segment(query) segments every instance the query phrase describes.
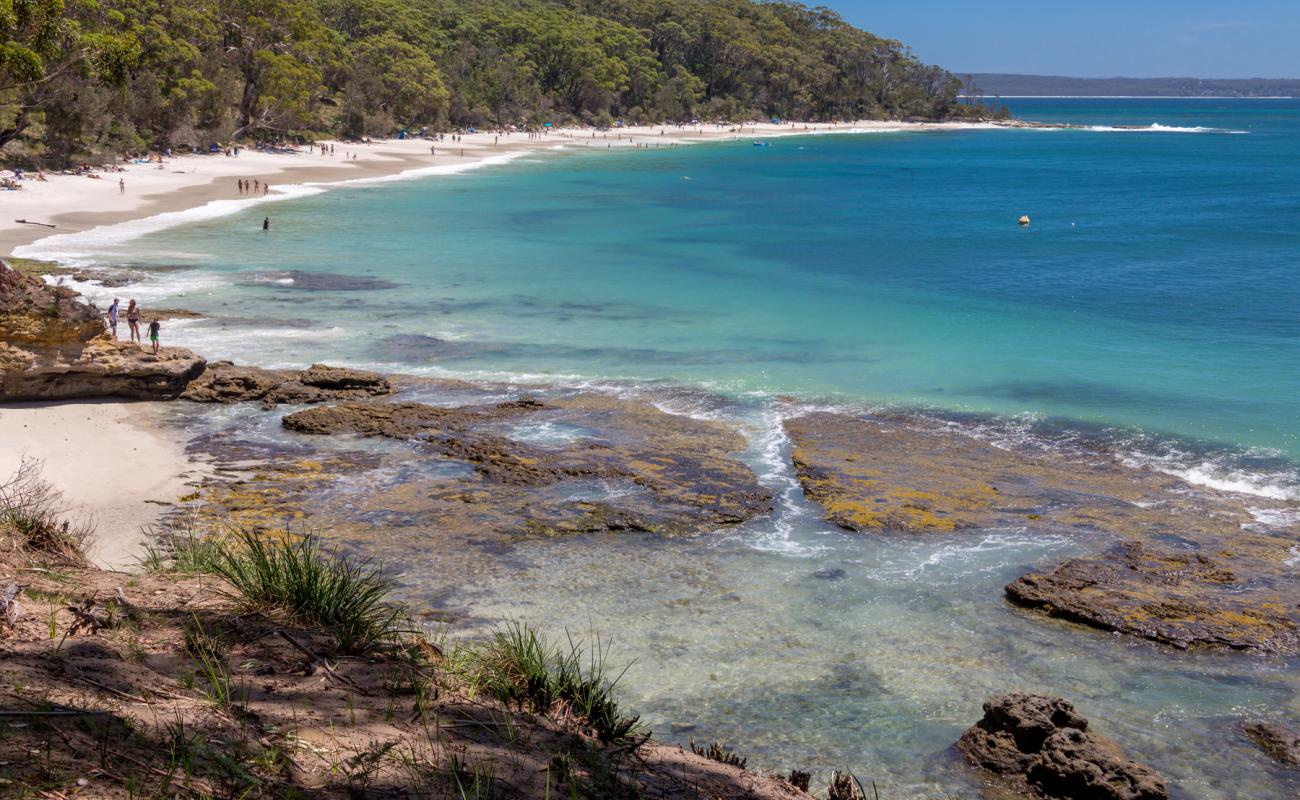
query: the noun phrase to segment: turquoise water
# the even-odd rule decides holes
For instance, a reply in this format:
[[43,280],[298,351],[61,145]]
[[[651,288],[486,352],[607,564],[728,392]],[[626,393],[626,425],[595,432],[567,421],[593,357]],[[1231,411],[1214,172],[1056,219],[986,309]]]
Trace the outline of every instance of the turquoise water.
[[[521,543],[447,576],[433,528],[393,531],[366,546],[403,568],[404,594],[415,603],[448,607],[464,633],[504,616],[527,616],[558,630],[596,628],[638,658],[621,691],[666,738],[728,739],[764,766],[852,767],[880,779],[888,797],[976,796],[945,750],[992,692],[1021,687],[1064,694],[1188,798],[1291,797],[1297,779],[1267,767],[1234,730],[1241,716],[1300,718],[1296,661],[1185,654],[1041,620],[1007,607],[1000,587],[1026,570],[1100,545],[1000,529],[904,541],[846,534],[823,524],[792,482],[776,394],[823,403],[920,406],[998,438],[1101,441],[1127,458],[1207,484],[1300,499],[1300,101],[1014,101],[1022,117],[1078,122],[1098,129],[805,136],[620,153],[558,150],[459,175],[336,189],[112,243],[112,234],[49,242],[43,252],[163,269],[116,294],[213,313],[214,319],[166,324],[164,338],[211,356],[269,365],[348,363],[399,372],[573,383],[649,397],[668,410],[736,421],[752,442],[747,459],[780,499],[776,513],[733,532],[687,540],[603,536]],[[283,441],[276,412],[234,407],[195,420],[259,442]],[[842,568],[838,582],[815,577]]]
[[[400,371],[684,380],[732,392],[762,391],[1064,418],[1300,454],[1300,156],[1300,101],[1019,101],[1024,117],[1204,129],[1197,132],[993,131],[790,137],[758,149],[746,142],[590,156],[574,148],[471,173],[371,187],[356,186],[155,233],[126,245],[131,262],[193,265],[200,271],[172,276],[172,285],[193,287],[181,298],[156,298],[219,314],[287,321],[289,325],[197,323],[172,328],[170,341],[251,362],[347,361]],[[373,278],[394,286],[360,291],[311,291],[291,284],[292,269]],[[274,227],[264,236],[259,223],[268,208]],[[1027,229],[1014,224],[1023,212],[1034,219]]]

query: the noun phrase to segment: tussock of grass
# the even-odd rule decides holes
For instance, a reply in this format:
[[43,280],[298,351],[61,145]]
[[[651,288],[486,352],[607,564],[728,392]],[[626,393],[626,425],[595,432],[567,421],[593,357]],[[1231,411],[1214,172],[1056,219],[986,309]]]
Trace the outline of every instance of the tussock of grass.
[[462,654],[467,678],[472,686],[502,702],[529,707],[538,713],[547,713],[561,705],[586,721],[600,742],[620,746],[639,742],[649,736],[637,717],[623,717],[612,693],[623,673],[611,678],[607,662],[608,646],[597,639],[589,651],[582,642],[569,637],[566,648],[551,644],[537,629],[520,622],[509,622],[497,629],[490,640]]
[[727,765],[735,766],[741,769],[745,769],[747,765],[747,759],[729,750],[720,742],[713,742],[705,746],[697,745],[692,738],[687,741],[693,753]]
[[196,616],[191,626],[187,626],[184,633],[186,652],[194,658],[206,683],[205,694],[213,705],[223,708],[229,708],[237,697],[237,687],[227,663],[228,650],[222,640],[207,633]]
[[371,561],[324,551],[314,536],[293,539],[283,536],[265,538],[250,531],[239,530],[217,543],[211,564],[212,571],[230,583],[239,598],[254,608],[283,612],[298,622],[322,627],[334,636],[343,650],[356,653],[371,649],[380,643],[397,640],[406,629],[407,622],[404,609],[387,601],[392,584]]
[[75,525],[63,516],[66,512],[62,494],[41,476],[43,461],[24,457],[15,471],[9,478],[0,480],[0,540],[15,550],[36,552],[55,557],[72,564],[83,565],[87,562],[85,552],[94,528],[88,523]]
[[145,553],[139,563],[148,574],[176,573],[189,574],[214,574],[220,548],[217,538],[202,536],[188,529],[173,529],[153,537],[154,543],[145,545]]
[[[850,772],[833,771],[831,777],[830,782],[827,788],[827,800],[867,800],[867,794],[861,782]],[[874,800],[879,800],[879,793],[873,781],[872,786]]]

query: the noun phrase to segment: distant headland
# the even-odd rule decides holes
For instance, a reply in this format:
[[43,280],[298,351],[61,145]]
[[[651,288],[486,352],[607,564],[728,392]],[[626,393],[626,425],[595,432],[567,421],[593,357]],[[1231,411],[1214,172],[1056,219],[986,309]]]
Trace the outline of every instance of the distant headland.
[[1044,96],[1117,97],[1163,97],[1288,98],[1300,96],[1300,78],[1207,79],[1183,77],[1149,78],[1129,78],[1123,77],[1095,78],[997,73],[974,73],[969,76],[968,83],[977,86],[984,97]]

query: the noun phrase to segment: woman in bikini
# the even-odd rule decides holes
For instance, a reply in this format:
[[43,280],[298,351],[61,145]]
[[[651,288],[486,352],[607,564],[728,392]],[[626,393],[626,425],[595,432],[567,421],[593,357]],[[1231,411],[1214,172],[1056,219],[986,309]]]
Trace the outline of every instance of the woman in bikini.
[[141,334],[139,325],[140,319],[140,309],[135,299],[131,299],[129,302],[126,316],[129,327],[130,335],[130,340],[135,343],[142,344]]

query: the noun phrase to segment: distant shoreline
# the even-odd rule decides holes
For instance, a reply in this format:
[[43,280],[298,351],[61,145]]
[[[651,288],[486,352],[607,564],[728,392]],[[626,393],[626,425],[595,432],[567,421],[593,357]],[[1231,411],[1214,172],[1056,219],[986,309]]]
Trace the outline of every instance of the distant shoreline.
[[[1288,95],[1266,96],[1211,95],[1026,95],[1017,94],[1013,95],[1004,94],[997,96],[1002,99],[1124,99],[1147,100],[1293,100],[1298,98]],[[958,95],[963,99],[971,99],[971,95]],[[986,100],[989,95],[980,95]]]

